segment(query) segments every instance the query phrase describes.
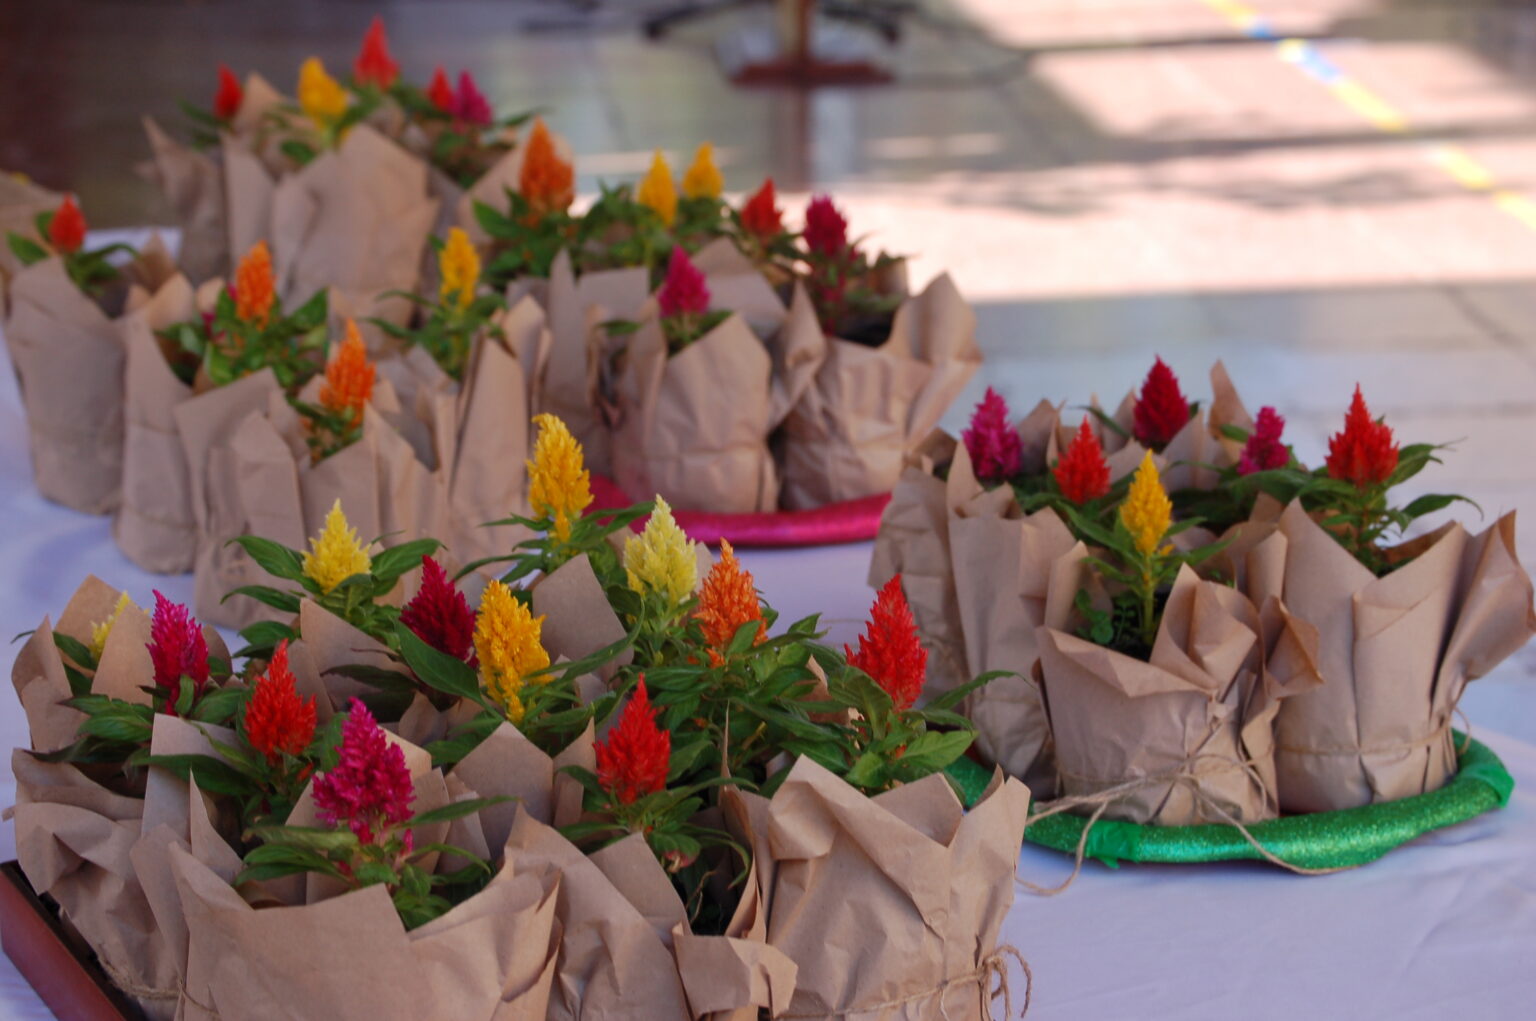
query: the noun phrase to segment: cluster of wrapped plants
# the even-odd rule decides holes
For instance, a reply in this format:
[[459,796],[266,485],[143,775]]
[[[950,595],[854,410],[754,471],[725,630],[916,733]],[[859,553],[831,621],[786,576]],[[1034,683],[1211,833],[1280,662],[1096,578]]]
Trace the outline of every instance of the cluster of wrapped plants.
[[[543,419],[530,472],[532,538],[453,580],[429,538],[378,549],[358,539],[339,504],[306,551],[249,535],[238,543],[269,576],[237,593],[279,613],[245,627],[239,651],[159,594],[150,613],[93,577],[25,642],[12,675],[31,728],[31,749],[15,750],[17,852],[28,879],[87,941],[112,979],[153,1017],[836,1017],[985,1018],[1009,981],[998,933],[1009,907],[1030,792],[1000,772],[968,809],[943,771],[968,749],[974,734],[952,705],[987,682],[984,676],[918,707],[926,661],[898,581],[882,591],[857,650],[822,646],[814,616],[782,626],[727,545],[716,561],[679,532],[664,501],[597,515],[578,444],[559,420]],[[639,535],[621,530],[650,513]]]
[[1371,415],[1359,388],[1321,467],[1307,469],[1283,440],[1284,418],[1272,407],[1249,416],[1220,363],[1211,372],[1212,400],[1205,409],[1187,399],[1170,369],[1160,361],[1112,415],[1093,404],[1075,428],[1047,401],[1016,423],[999,395],[989,390],[960,441],[935,432],[911,458],[882,523],[871,573],[873,584],[900,575],[932,662],[930,691],[947,690],[971,670],[1009,673],[963,700],[982,757],[1080,813],[1161,825],[1249,822],[1391,801],[1437,789],[1457,772],[1452,716],[1467,682],[1485,674],[1536,633],[1531,581],[1517,560],[1512,512],[1474,535],[1456,521],[1403,541],[1408,526],[1462,498],[1428,494],[1398,506],[1392,491],[1438,460],[1440,446],[1398,443],[1390,426]]

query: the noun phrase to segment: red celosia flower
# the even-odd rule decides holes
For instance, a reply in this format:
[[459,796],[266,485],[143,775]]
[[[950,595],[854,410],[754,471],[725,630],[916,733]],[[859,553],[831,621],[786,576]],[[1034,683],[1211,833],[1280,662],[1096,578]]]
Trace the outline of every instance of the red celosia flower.
[[155,685],[166,690],[167,698],[166,714],[176,716],[176,704],[180,696],[182,679],[190,679],[194,686],[195,697],[201,696],[209,680],[208,652],[202,628],[184,605],[172,603],[155,590],[155,605],[151,626],[151,640],[147,645],[153,665]]
[[71,195],[66,195],[49,222],[48,231],[48,241],[58,252],[69,254],[78,251],[83,245],[87,229],[86,221]]
[[1241,454],[1236,470],[1239,475],[1246,475],[1261,471],[1285,467],[1290,461],[1290,450],[1280,441],[1286,420],[1272,407],[1262,407],[1256,420],[1254,431],[1250,435]]
[[468,71],[462,71],[459,78],[458,88],[454,98],[452,112],[455,118],[468,124],[488,126],[492,123],[494,116],[491,106]]
[[847,221],[837,209],[829,196],[818,196],[811,199],[806,211],[804,237],[808,248],[814,254],[825,256],[838,256],[848,248]]
[[905,710],[913,705],[924,684],[927,653],[920,645],[913,616],[901,586],[901,575],[897,574],[877,594],[865,633],[859,637],[858,653],[845,645],[845,654],[850,665],[862,670],[878,683],[891,697],[897,710]]
[[475,663],[474,644],[475,615],[463,593],[455,587],[440,564],[431,556],[423,556],[422,582],[419,591],[401,610],[400,622],[425,643],[438,651],[471,664]]
[[365,36],[359,53],[354,63],[353,74],[354,82],[359,86],[374,86],[381,90],[389,88],[399,76],[399,65],[390,55],[387,38],[381,16],[375,15]]
[[437,66],[426,91],[427,98],[442,112],[452,114],[454,106],[454,91],[442,67]]
[[1397,467],[1400,448],[1394,443],[1392,429],[1383,422],[1373,420],[1357,383],[1352,403],[1346,416],[1344,430],[1330,438],[1326,466],[1330,477],[1351,482],[1361,488],[1386,481]]
[[354,698],[343,727],[337,767],[314,780],[313,792],[319,818],[330,826],[345,823],[362,843],[373,843],[389,829],[410,819],[414,787],[401,747],[391,742],[363,703]]
[[1144,445],[1159,450],[1174,438],[1191,417],[1190,405],[1182,393],[1177,378],[1167,365],[1157,358],[1145,381],[1135,406],[1133,436]]
[[749,198],[743,206],[740,214],[743,227],[749,233],[764,241],[772,239],[783,231],[782,211],[777,207],[774,180],[770,177],[765,179],[759,190]]
[[619,720],[595,747],[598,782],[602,789],[617,798],[620,804],[630,805],[639,798],[664,789],[669,769],[670,751],[670,733],[657,727],[655,707],[651,707],[643,676]]
[[689,314],[701,314],[708,311],[711,297],[703,274],[694,265],[682,247],[678,246],[672,250],[665,280],[657,296],[661,314],[666,317]]
[[226,65],[220,63],[218,71],[218,86],[213,102],[213,112],[218,119],[229,122],[239,111],[243,98],[243,89],[238,79]]
[[975,409],[969,428],[964,431],[962,438],[971,459],[976,476],[982,482],[1001,482],[1019,473],[1022,467],[1022,445],[1018,432],[1009,425],[1009,410],[1003,397],[989,386],[982,400]]
[[1099,440],[1085,418],[1070,444],[1053,469],[1054,478],[1063,495],[1074,504],[1081,505],[1105,495],[1110,487],[1109,468]]
[[277,764],[283,754],[299,756],[308,748],[316,727],[316,701],[314,697],[303,698],[298,693],[295,678],[288,665],[288,643],[285,638],[278,645],[265,673],[254,682],[244,713],[243,723],[247,741],[254,750],[264,755],[269,764]]

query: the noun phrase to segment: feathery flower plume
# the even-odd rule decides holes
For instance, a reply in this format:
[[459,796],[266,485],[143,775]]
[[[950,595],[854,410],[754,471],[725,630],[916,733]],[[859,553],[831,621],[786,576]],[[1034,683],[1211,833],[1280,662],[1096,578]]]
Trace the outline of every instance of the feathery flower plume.
[[643,596],[652,592],[657,593],[668,607],[679,606],[692,596],[697,583],[696,544],[689,540],[676,523],[668,503],[658,495],[655,500],[655,507],[642,533],[626,537],[623,555],[623,562],[630,588]]
[[1059,488],[1066,499],[1079,506],[1105,495],[1110,489],[1109,467],[1103,453],[1099,439],[1085,418],[1070,444],[1053,469],[1053,474]]
[[652,162],[645,176],[639,183],[635,196],[638,203],[655,211],[664,225],[671,226],[676,218],[678,195],[673,179],[671,169],[660,149],[654,151]]
[[1171,525],[1172,504],[1162,484],[1151,451],[1147,451],[1136,472],[1126,498],[1119,511],[1120,519],[1133,539],[1136,549],[1143,554],[1149,555],[1156,551]]
[[301,64],[297,90],[298,101],[303,112],[318,124],[327,127],[335,124],[346,112],[348,100],[346,91],[338,81],[329,75],[320,59],[312,56],[308,58]]
[[127,592],[122,591],[111,613],[104,619],[92,624],[91,639],[89,643],[89,648],[93,656],[99,660],[102,654],[113,627],[125,609],[135,605]]
[[592,502],[589,472],[585,469],[582,448],[561,419],[548,413],[535,416],[532,420],[539,428],[532,461],[526,462],[530,478],[529,498],[533,512],[541,517],[551,517],[554,522],[554,537],[561,543],[570,540],[572,524]]
[[656,722],[656,710],[650,703],[643,675],[618,721],[603,740],[595,745],[598,784],[623,805],[631,804],[640,798],[664,789],[669,769],[670,751],[670,733],[659,728]]
[[765,242],[783,232],[782,213],[776,203],[775,186],[772,177],[767,177],[761,187],[743,204],[740,214],[743,227],[750,233]]
[[344,514],[338,497],[328,513],[322,530],[318,536],[310,539],[311,550],[304,554],[302,565],[303,573],[320,587],[322,594],[327,594],[343,581],[355,575],[367,573],[371,568],[371,558]]
[[333,826],[345,823],[363,844],[379,843],[390,829],[410,820],[414,786],[401,747],[390,740],[363,703],[354,698],[343,726],[337,767],[313,780],[313,795],[320,820]]
[[574,199],[574,165],[560,156],[552,134],[541,117],[536,117],[525,144],[526,148],[519,176],[519,192],[535,213],[541,214],[568,209]]
[[440,64],[435,69],[426,91],[427,97],[437,109],[446,114],[452,114],[454,105],[454,95],[453,88]]
[[711,297],[703,273],[698,270],[682,247],[678,246],[672,249],[665,279],[656,299],[663,317],[694,314],[702,314],[708,311]]
[[166,691],[167,699],[166,713],[177,716],[176,704],[180,697],[182,679],[188,679],[193,683],[195,696],[201,696],[209,680],[208,650],[201,627],[185,605],[172,603],[155,590],[155,604],[151,624],[151,640],[146,646],[150,654],[154,672],[154,684]]
[[989,386],[982,401],[977,405],[969,426],[961,436],[972,462],[977,479],[984,482],[1002,482],[1018,474],[1022,467],[1022,445],[1018,432],[1009,425],[1010,412],[1004,398]]
[[467,71],[461,71],[454,99],[452,113],[455,118],[467,124],[482,126],[490,126],[495,118],[490,104],[478,87],[472,75]]
[[1353,483],[1359,488],[1386,482],[1397,467],[1400,447],[1394,442],[1392,429],[1383,422],[1372,419],[1358,383],[1351,404],[1346,415],[1344,429],[1330,438],[1326,465],[1329,477]]
[[849,246],[847,234],[848,223],[828,195],[812,197],[806,211],[804,237],[807,246],[812,253],[824,256],[836,256],[842,254]]
[[1169,367],[1158,357],[1145,380],[1134,410],[1133,435],[1142,444],[1158,451],[1172,440],[1190,419],[1191,413],[1190,405],[1182,393],[1177,378]]
[[682,193],[689,198],[719,198],[723,190],[724,184],[722,175],[715,163],[713,145],[706,141],[698,147],[693,161],[682,179]]
[[467,308],[473,300],[481,269],[480,258],[467,234],[462,228],[452,227],[438,256],[441,281],[440,296],[443,303],[456,305],[461,309]]
[[71,254],[77,251],[83,246],[87,231],[86,222],[72,195],[65,195],[50,221],[48,227],[48,240],[52,247],[61,253]]
[[375,366],[368,360],[366,348],[354,320],[346,320],[346,336],[327,366],[319,398],[321,406],[334,413],[347,415],[349,427],[355,427],[361,423],[365,407],[371,396],[375,378]]
[[238,79],[228,67],[221,63],[218,69],[218,85],[213,102],[213,112],[216,118],[223,121],[231,121],[237,114],[243,100],[243,88]]
[[236,270],[233,292],[236,318],[263,330],[268,324],[276,298],[274,276],[270,252],[265,240],[258,240],[241,259]]
[[265,672],[253,682],[250,697],[244,709],[243,724],[246,737],[251,748],[264,756],[269,764],[276,765],[284,754],[292,756],[302,755],[312,741],[317,721],[315,696],[301,697],[297,691],[296,680],[288,665],[288,640],[283,638],[276,648]]
[[428,554],[422,557],[422,576],[419,591],[400,611],[400,623],[428,645],[438,651],[473,665],[476,617],[464,594],[456,588],[440,564]]
[[399,77],[399,64],[391,57],[382,17],[376,14],[370,24],[353,67],[353,77],[355,84],[362,87],[371,86],[386,91]]
[[474,644],[478,656],[481,675],[487,692],[502,705],[508,719],[515,724],[521,723],[525,710],[519,694],[525,685],[546,683],[550,677],[545,673],[551,661],[541,642],[543,616],[533,617],[526,603],[514,598],[508,586],[495,579],[485,589],[475,623]]
[[845,645],[845,655],[849,664],[865,672],[889,695],[898,711],[910,708],[920,693],[925,679],[927,652],[920,644],[914,619],[901,585],[901,574],[896,574],[877,594],[865,632],[859,638],[858,652]]
[[1281,441],[1285,420],[1273,407],[1266,406],[1261,409],[1257,417],[1254,430],[1250,435],[1240,456],[1236,470],[1239,475],[1246,475],[1261,471],[1285,467],[1290,462],[1290,452],[1287,446]]
[[737,631],[748,622],[758,622],[754,645],[766,639],[766,628],[752,575],[741,567],[729,542],[722,539],[721,559],[711,567],[700,589],[698,607],[694,614],[710,647],[711,662],[718,666],[723,660],[721,653],[729,646]]

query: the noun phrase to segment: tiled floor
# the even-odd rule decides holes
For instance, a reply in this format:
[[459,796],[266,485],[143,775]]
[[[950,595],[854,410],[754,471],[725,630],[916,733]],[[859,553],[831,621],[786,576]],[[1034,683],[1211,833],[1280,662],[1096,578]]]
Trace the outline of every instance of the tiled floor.
[[[1423,487],[1467,492],[1489,512],[1524,510],[1523,557],[1536,561],[1536,237],[1536,5],[1501,0],[937,0],[927,3],[893,56],[902,80],[892,88],[737,91],[724,86],[709,48],[713,35],[741,24],[738,14],[704,19],[654,46],[632,29],[636,14],[661,1],[604,3],[586,31],[521,31],[569,17],[576,5],[555,0],[444,0],[205,3],[14,0],[0,6],[0,165],[79,192],[98,225],[140,224],[161,215],[131,167],[145,155],[137,118],[144,112],[175,122],[177,97],[206,98],[217,62],[262,71],[286,89],[300,59],[311,51],[344,68],[371,11],[381,10],[407,74],[424,78],[436,63],[472,68],[500,108],[546,107],[580,154],[581,187],[638,174],[657,145],[680,157],[705,138],[718,144],[731,186],[747,190],[768,172],[798,201],[809,190],[832,190],[888,249],[914,253],[917,278],[947,269],[977,304],[988,365],[967,403],[990,381],[1016,402],[1120,396],[1159,352],[1198,390],[1210,360],[1223,357],[1250,403],[1281,406],[1303,458],[1317,459],[1356,381],[1405,438],[1457,442]],[[1536,652],[1502,676],[1536,673]]]

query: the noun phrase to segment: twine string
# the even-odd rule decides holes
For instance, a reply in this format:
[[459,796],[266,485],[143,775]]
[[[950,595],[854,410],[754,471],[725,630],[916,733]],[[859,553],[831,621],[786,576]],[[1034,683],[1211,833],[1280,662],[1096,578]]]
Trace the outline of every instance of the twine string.
[[[1024,1002],[1018,1017],[1024,1018],[1031,1004],[1033,979],[1031,969],[1020,951],[1012,945],[1002,944],[973,971],[950,978],[929,989],[867,1005],[814,1012],[778,1014],[778,1018],[823,1021],[840,1018],[846,1018],[898,1008],[938,997],[941,1017],[950,1018],[944,1000],[952,989],[979,985],[985,997],[983,1006],[986,1021],[993,1021],[992,1001],[1000,996],[1004,999],[1005,1021],[1012,1021],[1014,1006],[1007,962],[1010,958],[1018,963],[1025,977]],[[996,977],[996,986],[991,980]]]

